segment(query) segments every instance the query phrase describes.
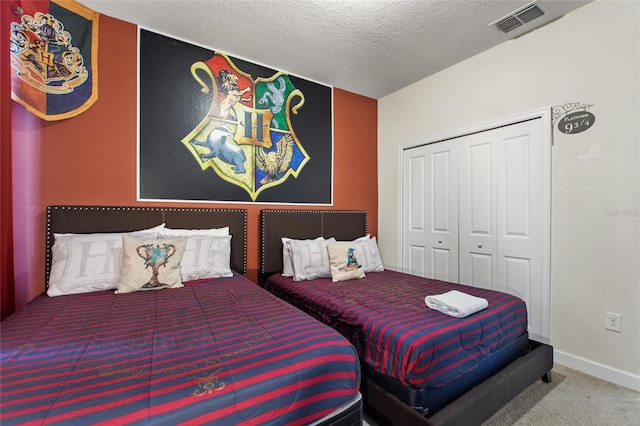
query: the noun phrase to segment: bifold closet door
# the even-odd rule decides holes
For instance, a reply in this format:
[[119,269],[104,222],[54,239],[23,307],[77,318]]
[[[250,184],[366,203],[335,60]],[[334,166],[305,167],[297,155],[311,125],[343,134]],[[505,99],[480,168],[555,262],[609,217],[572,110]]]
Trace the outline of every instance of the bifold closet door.
[[460,209],[459,218],[459,246],[460,250],[459,265],[459,282],[477,287],[493,289],[497,288],[497,212],[496,193],[498,168],[496,151],[500,130],[492,130],[459,138],[458,143],[460,148],[459,193],[459,205]]
[[403,234],[403,272],[421,276],[454,282],[458,282],[458,179],[456,145],[447,142],[421,146],[403,151],[403,204],[402,208]]
[[541,119],[536,119],[468,136],[460,140],[459,171],[459,277],[461,283],[507,292],[524,299],[530,312],[530,326],[538,332],[542,324],[535,324],[544,317],[541,311],[547,305],[542,299],[541,289],[546,285],[543,264],[544,248],[543,181],[543,148]]
[[403,150],[402,175],[402,270],[406,273],[507,292],[526,300],[529,315],[530,334],[549,338],[549,210],[550,136],[544,130],[548,125],[548,117],[543,116],[487,130]]

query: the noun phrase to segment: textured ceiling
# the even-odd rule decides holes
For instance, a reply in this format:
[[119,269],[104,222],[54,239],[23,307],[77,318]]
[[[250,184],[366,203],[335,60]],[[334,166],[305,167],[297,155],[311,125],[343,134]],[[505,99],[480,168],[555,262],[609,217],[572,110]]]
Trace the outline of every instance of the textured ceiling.
[[590,2],[574,0],[536,0],[537,4],[546,15],[506,34],[489,25],[531,2],[528,0],[298,0],[78,0],[83,4],[103,14],[136,24],[145,28],[311,80],[377,99],[508,40],[521,35]]

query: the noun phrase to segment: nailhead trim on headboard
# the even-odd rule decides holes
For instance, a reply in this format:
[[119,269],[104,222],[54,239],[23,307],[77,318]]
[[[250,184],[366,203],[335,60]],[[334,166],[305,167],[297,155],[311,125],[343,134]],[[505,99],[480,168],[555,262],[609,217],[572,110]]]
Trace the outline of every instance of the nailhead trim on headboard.
[[48,281],[49,277],[52,259],[51,258],[51,251],[54,241],[51,219],[51,214],[52,210],[80,210],[89,211],[93,210],[100,211],[155,211],[162,212],[161,221],[165,223],[165,212],[235,212],[244,213],[242,242],[243,240],[243,269],[242,273],[246,275],[247,267],[247,211],[243,209],[196,208],[147,207],[143,206],[138,207],[134,206],[57,206],[48,206],[46,212],[46,236],[45,259],[45,286]]

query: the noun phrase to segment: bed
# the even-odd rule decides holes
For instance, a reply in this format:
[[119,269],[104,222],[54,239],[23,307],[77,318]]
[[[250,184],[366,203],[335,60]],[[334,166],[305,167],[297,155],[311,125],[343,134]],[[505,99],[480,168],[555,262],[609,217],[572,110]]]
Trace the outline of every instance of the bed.
[[[550,382],[553,359],[551,346],[528,340],[525,303],[520,299],[503,293],[418,277],[393,271],[381,270],[381,260],[370,254],[365,255],[365,266],[371,271],[362,278],[334,282],[335,276],[320,275],[308,281],[305,276],[293,278],[290,271],[286,272],[288,262],[295,257],[287,249],[303,249],[314,255],[321,251],[317,237],[351,242],[348,246],[357,246],[361,256],[376,242],[367,239],[367,214],[363,211],[299,210],[261,210],[261,243],[260,282],[267,290],[336,329],[353,343],[358,352],[363,370],[362,389],[366,407],[396,425],[480,424],[530,384],[539,379]],[[425,295],[446,293],[455,290],[488,300],[489,308],[463,318],[457,318],[426,308]],[[299,259],[293,259],[293,269],[300,268]],[[330,251],[340,244],[327,244],[325,249]],[[290,259],[283,262],[283,254]]]
[[[0,420],[1,424],[137,424],[356,425],[362,424],[362,399],[359,392],[360,364],[354,348],[342,335],[265,291],[246,278],[246,210],[234,209],[193,209],[138,207],[52,206],[47,209],[45,258],[48,289],[0,324],[1,339]],[[117,289],[96,290],[50,296],[53,287],[59,288],[63,242],[79,237],[76,247],[87,248],[87,238],[102,238],[113,233],[123,233],[120,268]],[[171,259],[183,254],[181,274],[193,270],[186,268],[187,252],[198,253],[190,243],[214,240],[213,250],[224,258],[230,271],[216,277],[197,277],[173,288],[150,288],[146,285],[167,285]],[[126,267],[125,260],[130,241],[136,242],[135,252],[143,261],[148,283],[130,293],[121,286]],[[229,235],[198,238],[204,230],[227,229]],[[82,250],[83,257],[99,257],[96,251]],[[103,264],[105,271],[113,266],[112,259]],[[161,267],[149,260],[162,257]],[[167,238],[170,229],[179,230]],[[145,235],[133,233],[144,229]]]

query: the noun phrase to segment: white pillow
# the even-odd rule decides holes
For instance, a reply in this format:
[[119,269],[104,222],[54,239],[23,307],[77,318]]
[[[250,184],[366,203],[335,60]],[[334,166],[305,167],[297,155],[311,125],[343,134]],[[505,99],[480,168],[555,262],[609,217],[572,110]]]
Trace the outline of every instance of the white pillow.
[[283,237],[281,239],[283,247],[283,264],[282,275],[288,277],[293,277],[293,262],[291,252],[291,246],[288,242],[295,241],[300,242],[317,241],[321,241],[325,239],[322,237],[318,237],[313,240],[309,239],[301,240],[297,240],[289,238]]
[[376,239],[376,236],[370,239],[361,241],[357,240],[352,243],[356,246],[359,255],[358,260],[363,266],[365,273],[374,272],[379,272],[384,270],[382,261]]
[[366,241],[370,239],[370,234],[367,234],[363,236],[355,239],[351,241],[346,241],[338,240],[337,243],[348,243],[362,241]]
[[333,283],[334,282],[363,278],[365,274],[363,266],[360,261],[360,257],[356,246],[356,242],[344,242],[342,243],[328,244],[327,248],[330,264],[330,270]]
[[231,277],[233,274],[230,266],[231,246],[231,236],[218,236],[192,235],[187,238],[185,250],[180,264],[181,270],[181,277],[183,282],[200,279],[224,277]]
[[162,223],[158,225],[151,228],[139,230],[123,233],[66,233],[55,233],[53,234],[55,238],[61,237],[72,236],[94,236],[99,237],[103,235],[107,236],[112,235],[125,235],[123,234],[133,235],[149,233],[155,233],[160,232],[165,230],[166,223]]
[[331,277],[327,248],[327,244],[337,242],[333,237],[327,240],[301,241],[291,241],[287,243],[291,246],[294,273],[293,276],[293,281],[301,281],[319,278]]
[[[48,285],[47,294],[52,297],[56,296],[106,290],[111,290],[117,288],[117,283],[120,272],[120,266],[122,247],[122,236],[127,233],[92,233],[88,234],[60,233],[55,233],[52,249],[52,260]],[[166,225],[162,224],[153,228],[128,233],[132,235],[145,235],[155,239],[158,235],[157,231],[162,229]]]
[[165,228],[163,232],[164,236],[184,236],[186,237],[199,235],[200,236],[206,236],[223,237],[229,235],[229,226],[220,228],[202,229],[183,229]]
[[123,234],[122,239],[123,243],[121,267],[116,293],[126,293],[138,291],[154,290],[183,287],[180,271],[180,263],[182,259],[187,241],[185,237],[163,238],[145,238],[139,239]]

